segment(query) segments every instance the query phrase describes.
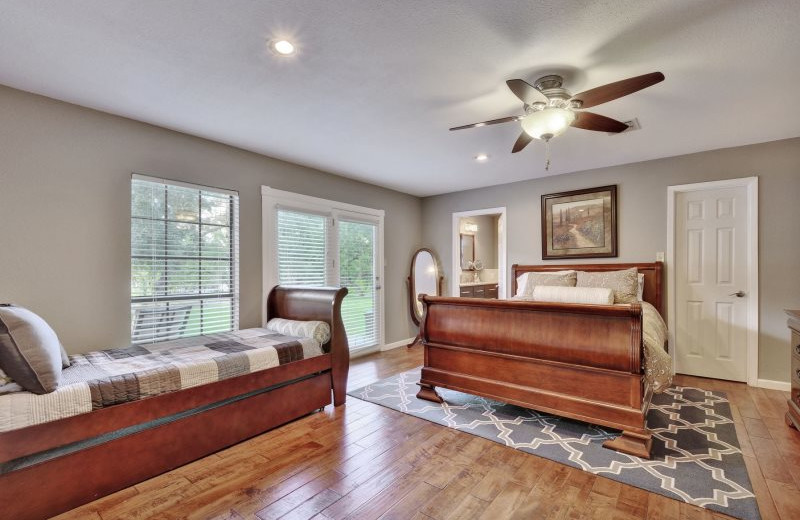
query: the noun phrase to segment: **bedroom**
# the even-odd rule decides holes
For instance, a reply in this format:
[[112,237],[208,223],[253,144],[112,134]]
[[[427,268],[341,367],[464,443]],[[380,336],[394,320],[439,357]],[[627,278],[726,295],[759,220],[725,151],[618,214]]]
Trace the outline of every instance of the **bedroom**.
[[[298,194],[312,215],[336,213],[338,221],[372,226],[372,308],[362,312],[363,352],[351,352],[349,391],[424,365],[423,346],[405,347],[417,334],[407,284],[412,256],[421,246],[432,249],[442,269],[444,295],[458,289],[453,214],[505,207],[505,250],[498,253],[498,270],[510,296],[513,266],[654,262],[663,251],[669,270],[668,187],[758,177],[757,362],[754,384],[684,378],[683,383],[730,394],[738,441],[761,518],[793,518],[800,508],[797,449],[800,437],[783,423],[791,379],[791,338],[784,309],[800,309],[800,279],[795,272],[800,247],[792,224],[800,220],[800,130],[790,104],[798,78],[797,10],[791,2],[717,2],[505,3],[490,8],[479,2],[380,6],[358,3],[239,3],[223,11],[215,2],[31,2],[0,1],[0,172],[0,303],[15,302],[46,319],[70,355],[130,345],[135,326],[132,297],[132,174],[238,196],[238,214],[237,273],[237,328],[261,327],[275,266],[266,265],[279,238],[264,235],[268,200]],[[680,518],[723,514],[529,454],[349,396],[346,404],[312,415],[69,512],[66,517],[240,516],[410,517],[509,516],[497,512],[504,507],[534,516],[645,517],[657,511]],[[561,73],[571,93],[656,71],[664,72],[665,81],[590,110],[625,122],[637,118],[641,128],[614,136],[572,128],[550,140],[550,170],[545,170],[545,142],[535,141],[519,153],[509,153],[521,129],[513,123],[449,132],[450,127],[521,113],[522,105],[504,82],[517,77],[531,83],[545,74]],[[598,259],[546,260],[542,257],[541,196],[616,185],[617,255]],[[277,38],[293,41],[296,53],[284,58],[269,48]],[[324,237],[339,242],[341,226],[334,224]],[[444,464],[459,448],[458,471]],[[287,445],[285,451],[266,453],[272,441]],[[325,247],[314,260],[335,260]]]

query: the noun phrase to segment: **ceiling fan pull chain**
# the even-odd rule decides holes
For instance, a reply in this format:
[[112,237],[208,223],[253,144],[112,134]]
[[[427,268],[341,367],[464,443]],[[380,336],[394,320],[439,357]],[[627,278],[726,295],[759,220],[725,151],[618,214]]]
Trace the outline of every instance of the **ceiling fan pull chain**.
[[550,163],[550,139],[546,139],[545,141],[546,153],[546,161],[545,166],[546,171],[549,171]]

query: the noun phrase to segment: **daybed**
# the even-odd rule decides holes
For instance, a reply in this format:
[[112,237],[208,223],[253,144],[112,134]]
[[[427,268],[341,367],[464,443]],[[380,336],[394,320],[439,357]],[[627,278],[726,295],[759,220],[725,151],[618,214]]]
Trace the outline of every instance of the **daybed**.
[[[333,402],[337,406],[345,402],[349,352],[340,310],[347,289],[286,287],[278,286],[270,292],[267,302],[267,317],[294,320],[320,320],[330,325],[330,340],[311,357],[304,356],[297,342],[289,349],[271,349],[272,357],[281,356],[280,365],[213,382],[97,409],[87,413],[0,433],[0,517],[18,520],[49,517],[109,494],[217,451],[319,409]],[[221,341],[210,345],[234,357],[254,354],[239,350],[249,348],[234,341]],[[258,341],[256,334],[251,332],[252,341]],[[219,362],[220,373],[227,366]],[[115,349],[117,356],[126,349]]]
[[[645,418],[652,394],[652,387],[643,376],[643,354],[642,305],[637,303],[622,305],[597,305],[420,296],[425,308],[420,332],[424,348],[424,360],[418,397],[436,402],[443,402],[435,390],[437,386],[452,389],[595,424],[623,430],[622,435],[604,443],[606,447],[649,459],[652,440],[646,428]],[[636,267],[644,276],[644,299],[662,312],[662,263],[524,266],[513,265],[512,294],[516,292],[516,278],[526,272],[554,272],[569,269],[585,271],[612,271]]]

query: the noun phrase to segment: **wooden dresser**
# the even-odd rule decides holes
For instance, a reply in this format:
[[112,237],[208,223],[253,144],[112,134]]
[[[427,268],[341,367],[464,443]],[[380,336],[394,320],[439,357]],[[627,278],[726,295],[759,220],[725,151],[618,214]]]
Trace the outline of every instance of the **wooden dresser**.
[[787,310],[788,320],[788,325],[791,331],[791,397],[788,403],[788,411],[785,416],[786,424],[800,430],[800,310]]
[[466,297],[498,299],[498,282],[493,282],[493,283],[477,284],[460,285],[460,297]]

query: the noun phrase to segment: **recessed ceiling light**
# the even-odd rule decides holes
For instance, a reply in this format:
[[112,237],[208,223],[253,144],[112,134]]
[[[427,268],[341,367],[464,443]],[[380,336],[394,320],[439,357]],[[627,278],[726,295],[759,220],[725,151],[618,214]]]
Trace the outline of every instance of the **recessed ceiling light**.
[[270,42],[270,49],[275,53],[281,56],[289,56],[294,54],[296,50],[294,44],[286,40],[278,40]]
[[488,154],[482,153],[475,156],[475,160],[479,162],[486,162],[489,158]]

